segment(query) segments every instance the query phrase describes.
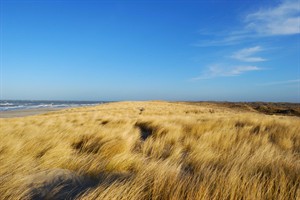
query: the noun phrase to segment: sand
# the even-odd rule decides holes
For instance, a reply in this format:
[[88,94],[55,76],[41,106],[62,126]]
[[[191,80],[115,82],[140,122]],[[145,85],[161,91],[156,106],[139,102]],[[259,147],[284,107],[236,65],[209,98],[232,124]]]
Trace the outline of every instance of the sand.
[[40,108],[38,109],[32,109],[20,110],[4,111],[0,111],[0,118],[10,118],[23,117],[28,116],[41,114],[53,111],[61,110],[62,109],[67,109],[65,108]]

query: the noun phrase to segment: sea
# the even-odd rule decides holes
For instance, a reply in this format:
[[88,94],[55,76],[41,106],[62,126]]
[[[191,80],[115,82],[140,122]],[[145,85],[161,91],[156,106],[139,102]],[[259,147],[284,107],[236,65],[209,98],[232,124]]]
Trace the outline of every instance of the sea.
[[105,101],[51,101],[45,100],[47,101],[39,100],[0,100],[0,111],[22,110],[30,109],[49,108],[64,108],[75,107],[90,106],[97,105],[105,103],[109,103]]

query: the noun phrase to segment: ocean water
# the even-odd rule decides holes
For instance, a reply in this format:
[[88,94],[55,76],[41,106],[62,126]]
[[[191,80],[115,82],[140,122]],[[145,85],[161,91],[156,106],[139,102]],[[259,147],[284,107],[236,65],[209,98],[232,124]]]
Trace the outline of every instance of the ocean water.
[[38,101],[20,100],[0,100],[0,111],[20,110],[30,109],[47,108],[66,108],[70,107],[87,106],[97,105],[99,104],[106,103],[108,102],[100,101]]

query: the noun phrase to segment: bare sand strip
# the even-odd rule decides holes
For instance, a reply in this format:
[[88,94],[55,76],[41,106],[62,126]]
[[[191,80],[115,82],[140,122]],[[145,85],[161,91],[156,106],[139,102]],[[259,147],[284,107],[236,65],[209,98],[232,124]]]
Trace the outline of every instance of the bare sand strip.
[[53,111],[61,110],[62,109],[67,109],[65,108],[39,108],[37,109],[32,109],[18,110],[4,111],[0,111],[0,118],[8,118],[23,117],[28,116],[41,114]]

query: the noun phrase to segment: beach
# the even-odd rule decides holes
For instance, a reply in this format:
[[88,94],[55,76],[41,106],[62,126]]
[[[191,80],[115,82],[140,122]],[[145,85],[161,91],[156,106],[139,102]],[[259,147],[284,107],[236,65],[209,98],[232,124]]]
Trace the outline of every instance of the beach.
[[34,115],[43,114],[49,112],[65,109],[72,108],[80,107],[93,106],[101,104],[107,102],[93,101],[43,101],[21,100],[0,100],[0,118],[9,118],[22,117]]
[[23,117],[27,116],[43,114],[48,112],[55,111],[63,109],[67,109],[65,108],[39,108],[37,109],[32,109],[18,110],[4,111],[0,111],[0,118],[10,118]]

